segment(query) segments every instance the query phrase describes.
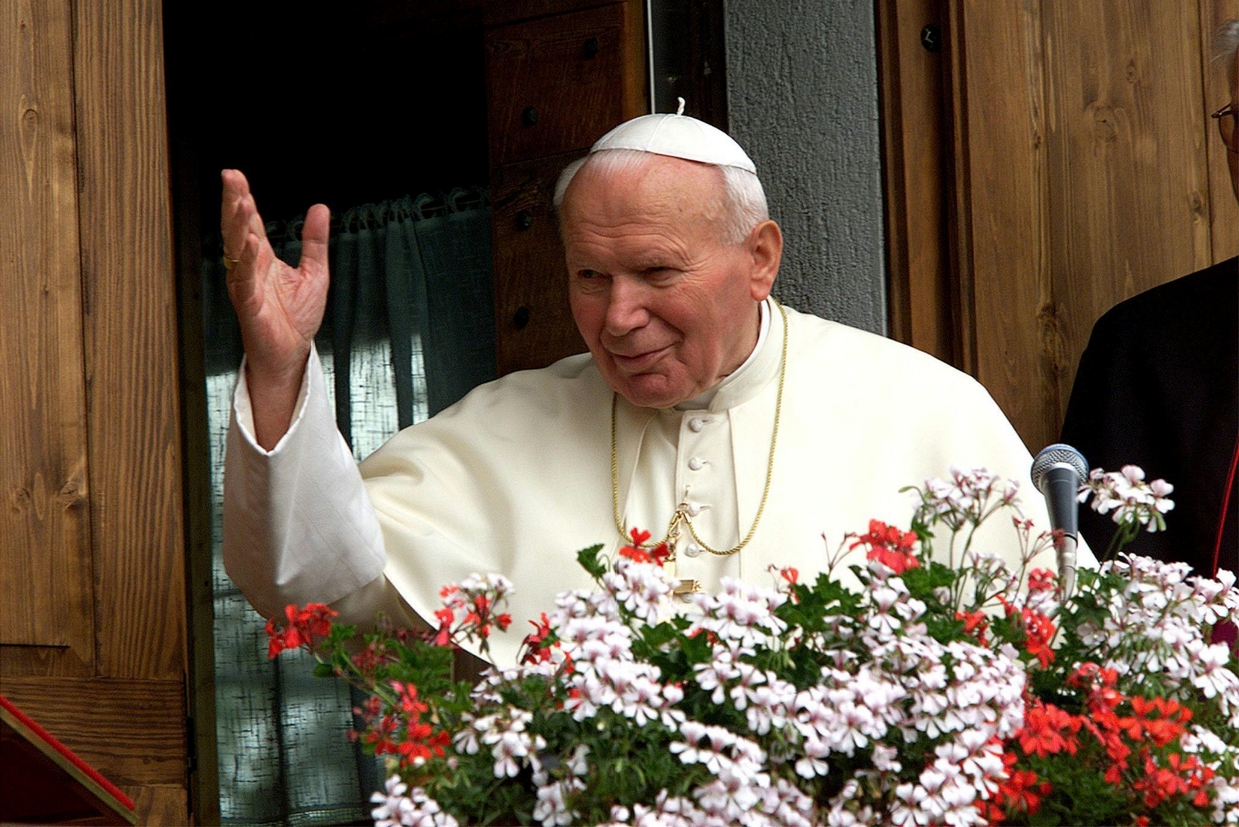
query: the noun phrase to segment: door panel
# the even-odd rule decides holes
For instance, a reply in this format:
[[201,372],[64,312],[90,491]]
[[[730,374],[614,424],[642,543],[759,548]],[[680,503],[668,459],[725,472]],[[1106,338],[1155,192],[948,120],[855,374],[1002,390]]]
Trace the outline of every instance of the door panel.
[[139,824],[187,823],[186,623],[179,373],[163,78],[161,6],[158,0],[133,0],[110,4],[25,0],[0,7],[0,93],[17,117],[0,120],[0,203],[6,204],[6,221],[0,223],[0,356],[7,368],[0,372],[0,475],[7,506],[0,511],[0,691],[137,801]]
[[[911,5],[884,0],[879,7],[888,228],[893,335],[954,362],[984,383],[1033,452],[1057,438],[1077,365],[1095,320],[1111,306],[1134,294],[1235,255],[1239,248],[1239,217],[1217,128],[1207,116],[1229,98],[1223,69],[1210,61],[1212,35],[1221,21],[1239,16],[1239,0],[1149,3],[1138,0],[1027,0],[1002,4],[983,0],[919,0]],[[928,53],[919,36],[923,26],[938,27],[941,50]],[[941,208],[925,195],[940,176],[945,196]],[[924,72],[939,72],[942,86],[924,81]],[[941,121],[916,115],[941,112]],[[949,261],[946,279],[937,264]],[[953,342],[943,345],[944,328]]]
[[7,100],[5,110],[18,116],[4,120],[0,140],[9,150],[0,155],[0,203],[17,208],[0,225],[5,287],[0,293],[0,348],[6,368],[0,373],[0,476],[6,506],[0,509],[0,544],[4,562],[0,573],[0,671],[11,673],[16,661],[41,674],[90,674],[94,663],[93,570],[87,490],[86,382],[82,357],[82,302],[77,225],[78,203],[73,161],[75,149],[72,98],[71,9],[68,2],[5,4],[0,12],[0,86]]

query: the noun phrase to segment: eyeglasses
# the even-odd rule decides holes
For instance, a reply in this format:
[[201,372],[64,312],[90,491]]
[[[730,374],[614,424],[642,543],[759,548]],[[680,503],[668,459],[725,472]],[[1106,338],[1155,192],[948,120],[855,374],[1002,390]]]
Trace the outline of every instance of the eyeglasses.
[[1239,154],[1239,144],[1236,140],[1236,122],[1239,118],[1239,110],[1231,103],[1212,113],[1210,117],[1217,120],[1220,132],[1227,150],[1233,153]]

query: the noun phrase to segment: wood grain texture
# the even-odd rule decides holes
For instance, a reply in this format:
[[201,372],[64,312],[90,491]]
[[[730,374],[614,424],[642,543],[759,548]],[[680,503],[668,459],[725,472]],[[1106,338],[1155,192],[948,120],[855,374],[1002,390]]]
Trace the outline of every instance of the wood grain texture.
[[1211,262],[1208,179],[1199,50],[1199,13],[1195,4],[1125,2],[1081,3],[1046,0],[1047,83],[1054,90],[1048,137],[1049,160],[1055,171],[1049,207],[1052,236],[1051,261],[1055,294],[1064,298],[1053,309],[1062,340],[1053,357],[1060,388],[1058,414],[1063,414],[1077,363],[1095,319],[1116,302],[1161,283],[1205,267]]
[[187,750],[184,734],[184,685],[178,681],[152,681],[70,678],[54,681],[4,675],[0,677],[0,692],[109,780],[136,798],[134,789],[149,785],[178,785],[184,788]]
[[8,103],[0,117],[0,199],[12,220],[0,222],[0,302],[6,322],[0,329],[6,371],[0,372],[0,413],[5,419],[0,454],[5,507],[0,518],[1,630],[0,647],[0,689],[86,760],[149,806],[140,823],[186,823],[184,566],[179,494],[181,479],[178,385],[163,96],[160,4],[154,0],[110,4],[28,1],[0,5],[0,94]]
[[971,306],[975,350],[973,368],[1033,451],[1057,432],[1057,387],[1044,356],[1054,339],[1047,205],[1050,174],[1046,158],[1040,20],[1041,2],[991,4],[982,0],[966,0],[952,20],[963,51],[956,53],[963,69],[962,105],[956,113],[957,190],[966,201],[957,218],[967,228],[959,246],[966,249],[968,270],[960,276],[966,286],[961,302]]
[[1213,62],[1213,36],[1224,21],[1239,19],[1239,0],[1200,0],[1201,39],[1200,48],[1204,96],[1201,113],[1205,115],[1205,141],[1208,170],[1209,207],[1213,263],[1239,255],[1239,201],[1235,197],[1226,158],[1227,153],[1215,121],[1207,116],[1225,104],[1230,98],[1227,75],[1228,69],[1224,62]]
[[650,86],[646,32],[645,6],[643,0],[625,0],[621,4],[621,17],[623,32],[619,46],[621,50],[619,86],[621,90],[620,122],[651,112]]
[[181,443],[178,398],[177,340],[160,7],[158,0],[128,0],[122,3],[77,3],[75,81],[81,200],[82,277],[86,298],[85,322],[93,502],[92,515],[98,597],[97,608],[100,670],[110,677],[181,680],[185,671],[185,569],[181,490]]
[[953,0],[946,4],[948,142],[946,163],[953,192],[950,239],[960,287],[957,309],[963,365],[984,383],[1032,450],[1056,440],[1078,361],[1095,319],[1112,305],[1137,292],[1201,268],[1228,253],[1234,241],[1219,241],[1214,231],[1229,218],[1232,196],[1219,192],[1217,160],[1208,158],[1207,117],[1210,82],[1202,81],[1203,18],[1228,14],[1207,0],[1186,4],[1152,4],[1131,0],[1079,3],[1068,0],[1028,0],[1018,3]]
[[[486,78],[490,124],[493,264],[497,372],[502,375],[515,370],[541,367],[585,349],[570,314],[563,257],[551,201],[559,172],[604,133],[622,121],[648,111],[648,88],[645,61],[643,4],[638,0],[625,1],[487,29],[486,36]],[[530,106],[538,112],[536,123],[527,123],[521,114]],[[597,53],[584,47],[592,39]]]
[[488,29],[485,36],[489,139],[492,167],[588,147],[609,128],[624,120],[625,87],[622,83],[628,44],[624,3]]
[[[187,803],[186,792],[183,786],[173,785],[147,785],[126,791],[135,802],[135,811],[143,816],[140,824],[155,827],[162,825],[169,827],[177,827],[186,823],[186,811]],[[199,824],[209,824],[213,821],[198,820],[196,813],[194,823]]]
[[947,212],[942,154],[944,137],[942,53],[928,51],[921,43],[921,31],[929,23],[939,24],[937,0],[883,0],[878,4],[879,58],[887,244],[888,327],[891,337],[959,366],[958,333],[954,320],[953,284],[945,241]]
[[0,350],[5,367],[0,373],[0,484],[0,595],[0,648],[15,645],[42,649],[23,653],[44,670],[64,674],[89,674],[94,660],[93,578],[90,543],[85,385],[81,324],[82,300],[79,277],[72,90],[72,24],[68,2],[23,0],[0,5],[0,148],[0,200],[7,217],[0,224]]
[[[500,167],[491,173],[496,349],[496,365],[499,376],[515,370],[545,367],[560,358],[587,350],[573,322],[569,305],[564,255],[552,207],[553,186],[561,169],[580,154],[575,153]],[[527,224],[519,220],[523,213]]]
[[85,677],[96,673],[93,650],[89,651],[67,646],[35,646],[0,644],[0,675],[40,677],[51,679],[70,676]]

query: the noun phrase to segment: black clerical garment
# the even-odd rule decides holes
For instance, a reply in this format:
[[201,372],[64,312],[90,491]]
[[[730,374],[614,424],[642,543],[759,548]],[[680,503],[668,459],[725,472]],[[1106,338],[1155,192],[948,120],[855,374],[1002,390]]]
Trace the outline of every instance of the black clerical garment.
[[[1167,561],[1185,561],[1201,574],[1212,575],[1218,566],[1234,571],[1239,567],[1239,485],[1234,476],[1239,453],[1239,259],[1234,258],[1149,290],[1117,305],[1097,320],[1079,366],[1062,431],[1062,441],[1079,448],[1091,467],[1116,471],[1129,462],[1144,468],[1147,480],[1162,478],[1174,485],[1175,508],[1166,516],[1166,533],[1142,533],[1127,550]],[[1080,514],[1080,530],[1100,559],[1114,535],[1115,523],[1085,507]]]

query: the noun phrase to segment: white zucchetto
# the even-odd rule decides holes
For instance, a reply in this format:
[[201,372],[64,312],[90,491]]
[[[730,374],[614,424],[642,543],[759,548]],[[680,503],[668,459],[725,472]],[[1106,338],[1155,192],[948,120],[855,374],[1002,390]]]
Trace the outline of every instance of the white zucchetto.
[[714,126],[689,116],[678,114],[651,114],[634,118],[619,125],[606,134],[593,145],[590,152],[614,149],[636,150],[719,166],[730,166],[756,173],[755,164],[735,140]]

